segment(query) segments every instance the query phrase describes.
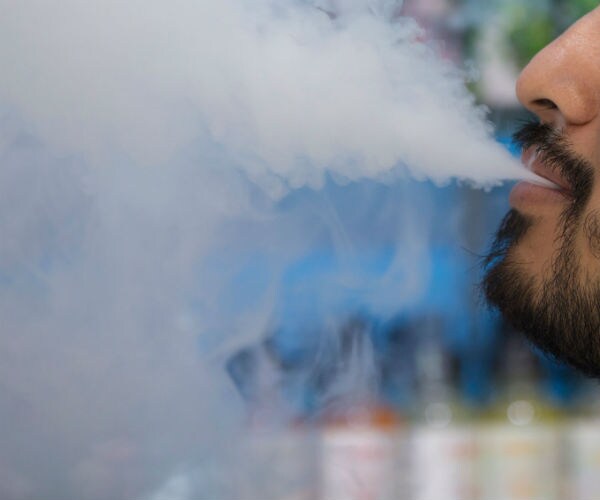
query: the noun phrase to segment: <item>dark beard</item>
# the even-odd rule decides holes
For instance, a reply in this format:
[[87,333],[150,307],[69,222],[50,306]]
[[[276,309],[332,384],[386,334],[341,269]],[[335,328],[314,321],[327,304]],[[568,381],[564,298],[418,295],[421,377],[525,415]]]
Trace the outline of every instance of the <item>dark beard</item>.
[[529,340],[546,353],[573,366],[589,376],[600,377],[600,277],[589,277],[580,265],[574,239],[580,230],[584,231],[592,254],[600,257],[594,250],[600,247],[600,215],[593,213],[584,218],[584,210],[590,195],[593,178],[592,166],[572,153],[568,145],[562,136],[545,125],[530,124],[525,126],[515,137],[524,148],[535,147],[548,167],[557,169],[570,182],[573,198],[561,215],[559,222],[559,249],[553,258],[545,275],[536,280],[523,263],[516,260],[512,251],[537,221],[514,210],[510,211],[502,222],[490,251],[484,262],[486,272],[483,284],[483,290],[489,303],[498,308],[513,327],[524,333]]

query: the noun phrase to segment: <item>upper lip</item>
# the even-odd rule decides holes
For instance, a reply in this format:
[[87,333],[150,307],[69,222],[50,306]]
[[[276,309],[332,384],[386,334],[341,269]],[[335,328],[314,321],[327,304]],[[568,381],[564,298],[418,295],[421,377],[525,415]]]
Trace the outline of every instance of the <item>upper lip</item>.
[[541,156],[537,151],[535,146],[524,151],[522,155],[522,162],[525,166],[536,174],[549,180],[561,188],[561,191],[564,191],[568,193],[572,193],[572,188],[569,182],[558,172],[554,169],[547,167],[543,162]]

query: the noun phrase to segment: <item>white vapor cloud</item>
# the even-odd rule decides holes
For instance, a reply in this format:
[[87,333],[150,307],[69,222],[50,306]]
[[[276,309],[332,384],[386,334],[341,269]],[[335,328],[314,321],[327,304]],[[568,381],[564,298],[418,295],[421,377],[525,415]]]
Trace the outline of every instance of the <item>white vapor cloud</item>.
[[[462,74],[417,39],[421,32],[409,18],[387,22],[392,9],[383,2],[322,2],[322,8],[299,2],[245,2],[241,0],[160,2],[107,0],[102,2],[28,0],[5,5],[0,19],[2,79],[0,83],[0,97],[20,110],[43,138],[58,147],[79,151],[100,162],[106,152],[120,151],[142,164],[164,161],[202,134],[237,156],[240,168],[276,195],[290,187],[322,185],[324,171],[349,179],[384,177],[399,167],[440,182],[453,177],[486,184],[527,175],[489,137],[490,129],[463,84]],[[332,21],[326,11],[339,13]]]
[[[333,247],[339,266],[305,294],[316,301],[310,312],[317,318],[342,309],[349,298],[387,316],[419,299],[428,275],[426,229],[433,219],[430,195],[420,186],[394,183],[404,173],[442,183],[456,177],[483,186],[528,175],[490,137],[490,127],[464,87],[462,74],[419,41],[420,31],[412,19],[393,18],[399,1],[333,0],[319,2],[250,0],[0,0],[0,497],[4,500],[138,500],[179,497],[207,500],[230,500],[236,492],[230,464],[243,428],[243,404],[222,367],[227,356],[288,320],[301,332],[305,310],[290,313],[281,290],[288,267],[322,246]],[[358,257],[377,243],[392,248],[386,268],[377,276],[355,269]],[[345,199],[341,185],[346,185],[354,197]],[[194,481],[184,474],[193,469]]]

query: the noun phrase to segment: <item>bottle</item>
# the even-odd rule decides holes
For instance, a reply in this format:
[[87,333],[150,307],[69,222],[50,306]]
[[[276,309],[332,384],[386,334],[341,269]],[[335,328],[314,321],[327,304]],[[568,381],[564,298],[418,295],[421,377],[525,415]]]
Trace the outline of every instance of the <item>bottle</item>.
[[326,415],[323,420],[321,457],[322,463],[321,494],[320,498],[324,500],[410,500],[408,489],[404,485],[407,469],[405,463],[408,457],[405,442],[405,428],[401,418],[395,410],[378,402],[365,402],[346,409],[343,413]]
[[536,361],[529,347],[515,334],[504,338],[504,348],[501,352],[499,374],[501,389],[497,399],[478,428],[478,447],[479,451],[478,466],[479,493],[482,500],[510,499],[515,500],[552,500],[561,498],[561,453],[560,428],[556,413],[541,399],[536,368]]
[[565,498],[572,500],[593,500],[600,488],[600,432],[600,387],[596,380],[589,380],[584,383],[577,402],[574,406],[571,416],[564,426],[564,450]]
[[333,367],[327,377],[318,377],[327,382],[320,384],[321,400],[324,407],[319,419],[322,427],[322,454],[321,499],[326,500],[404,500],[405,489],[402,484],[404,466],[402,461],[405,448],[403,444],[404,428],[401,415],[379,397],[380,379],[375,362],[375,352],[371,337],[371,326],[363,321],[354,320],[343,326],[338,332],[339,338],[325,358],[328,366]]
[[442,343],[443,324],[440,319],[428,319],[422,327],[421,337],[416,354],[416,379],[418,390],[418,403],[412,433],[412,453],[413,499],[418,500],[468,500],[476,498],[474,469],[476,456],[476,444],[472,426],[465,409],[457,397],[455,386],[455,375],[451,370],[451,356]]
[[282,366],[281,354],[271,340],[267,339],[259,344],[242,349],[233,355],[225,365],[228,372],[245,401],[246,409],[246,420],[242,433],[230,437],[235,444],[236,455],[231,457],[231,473],[226,485],[227,489],[221,496],[238,500],[319,500],[318,484],[321,471],[320,458],[320,440],[316,431],[302,416],[298,414],[283,393],[284,372]]

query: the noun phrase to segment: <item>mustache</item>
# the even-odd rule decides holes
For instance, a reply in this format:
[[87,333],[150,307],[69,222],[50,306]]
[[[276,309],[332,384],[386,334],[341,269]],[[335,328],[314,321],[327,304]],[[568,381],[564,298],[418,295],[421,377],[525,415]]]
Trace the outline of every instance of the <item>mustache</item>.
[[523,151],[532,148],[537,152],[539,160],[549,169],[555,172],[568,182],[576,205],[582,207],[587,201],[591,193],[593,183],[594,171],[593,167],[589,161],[574,152],[572,146],[563,132],[549,125],[532,121],[524,123],[513,135],[513,140]]

